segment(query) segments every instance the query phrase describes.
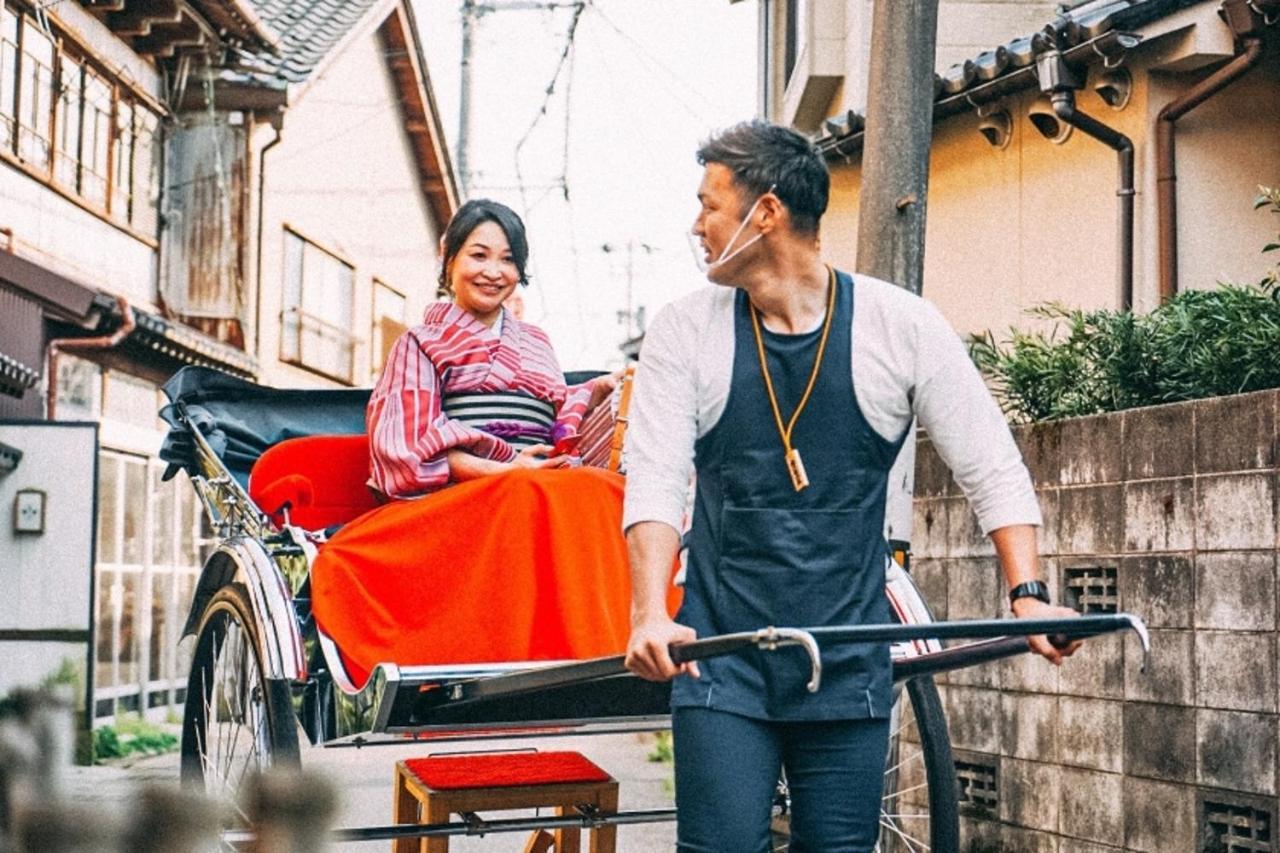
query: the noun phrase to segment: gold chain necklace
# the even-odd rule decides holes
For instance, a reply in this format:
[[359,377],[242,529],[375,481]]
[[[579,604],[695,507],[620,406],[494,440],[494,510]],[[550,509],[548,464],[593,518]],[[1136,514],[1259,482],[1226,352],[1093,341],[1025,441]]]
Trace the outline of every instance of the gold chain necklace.
[[828,299],[823,328],[813,367],[804,392],[796,408],[785,427],[783,422],[767,365],[758,312],[754,305],[748,300],[760,364],[765,386],[777,428],[783,444],[785,459],[794,488],[798,492],[807,487],[809,482],[799,451],[791,445],[791,435],[798,418],[805,407],[816,383],[823,357],[834,313],[836,286],[836,277],[833,268],[829,267]]

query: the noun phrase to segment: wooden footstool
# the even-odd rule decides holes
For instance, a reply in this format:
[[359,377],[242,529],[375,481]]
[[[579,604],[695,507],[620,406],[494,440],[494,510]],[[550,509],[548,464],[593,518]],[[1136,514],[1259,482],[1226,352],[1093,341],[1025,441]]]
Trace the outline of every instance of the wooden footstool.
[[[554,807],[557,815],[577,814],[581,805],[606,813],[617,813],[618,781],[577,752],[514,752],[436,756],[400,761],[396,763],[393,823],[448,823],[450,815],[495,810]],[[580,829],[566,828],[549,833],[535,832],[530,838],[525,851],[546,851],[551,841],[557,853],[580,853]],[[448,853],[449,836],[438,836],[420,839],[399,839],[393,842],[393,853]],[[615,853],[616,826],[609,825],[591,829],[589,853]]]

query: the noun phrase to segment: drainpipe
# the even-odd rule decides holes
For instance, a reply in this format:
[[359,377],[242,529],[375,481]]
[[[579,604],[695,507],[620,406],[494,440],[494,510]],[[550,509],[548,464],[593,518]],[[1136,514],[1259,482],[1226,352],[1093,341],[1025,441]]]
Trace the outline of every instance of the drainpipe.
[[[1159,297],[1162,304],[1178,293],[1177,255],[1177,218],[1175,124],[1180,118],[1241,77],[1258,64],[1262,56],[1262,40],[1257,36],[1262,24],[1274,23],[1274,19],[1266,20],[1259,12],[1257,3],[1246,0],[1225,0],[1219,12],[1237,38],[1238,52],[1230,62],[1166,105],[1158,115],[1156,123],[1156,138],[1159,278]],[[1263,7],[1280,5],[1263,2]]]
[[[1055,114],[1060,120],[1115,150],[1118,156],[1117,194],[1118,200],[1117,244],[1117,283],[1118,299],[1121,310],[1131,310],[1133,306],[1133,263],[1134,181],[1134,146],[1128,137],[1076,108],[1075,93],[1084,83],[1066,63],[1060,46],[1055,46],[1037,55],[1037,73],[1042,91],[1048,94]],[[1042,34],[1053,43],[1058,43],[1062,35],[1052,25]]]
[[49,342],[46,349],[46,418],[50,420],[54,418],[57,396],[57,357],[62,352],[80,352],[111,349],[115,347],[135,329],[135,319],[133,311],[126,298],[122,296],[116,296],[116,302],[122,316],[122,324],[110,334],[93,337],[58,338]]
[[261,358],[260,350],[262,321],[263,265],[263,235],[265,219],[265,162],[267,153],[282,142],[282,114],[276,113],[269,122],[274,132],[274,139],[260,150],[258,159],[257,224],[255,239],[255,292],[253,352],[256,358]]

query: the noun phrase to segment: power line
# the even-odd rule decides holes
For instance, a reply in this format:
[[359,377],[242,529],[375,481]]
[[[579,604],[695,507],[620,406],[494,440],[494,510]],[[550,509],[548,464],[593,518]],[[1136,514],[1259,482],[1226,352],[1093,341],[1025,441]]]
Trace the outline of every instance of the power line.
[[569,57],[574,48],[576,31],[586,5],[585,1],[575,4],[573,17],[570,21],[565,38],[565,44],[552,77],[544,92],[544,98],[539,110],[516,146],[514,156],[517,179],[522,186],[521,198],[527,214],[527,199],[523,187],[523,176],[520,164],[521,151],[540,121],[546,114],[557,84],[568,63]]

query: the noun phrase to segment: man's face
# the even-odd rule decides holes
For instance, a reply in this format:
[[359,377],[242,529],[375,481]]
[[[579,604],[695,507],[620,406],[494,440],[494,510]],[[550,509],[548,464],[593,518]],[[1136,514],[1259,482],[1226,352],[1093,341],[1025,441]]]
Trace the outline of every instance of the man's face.
[[742,192],[733,181],[732,172],[726,167],[717,163],[708,163],[704,169],[704,174],[697,193],[700,209],[691,229],[692,233],[699,241],[706,263],[712,265],[707,274],[708,279],[716,283],[730,283],[733,269],[738,269],[745,258],[740,256],[721,264],[714,263],[720,258],[729,256],[758,234],[750,222],[739,232],[744,217],[751,207],[750,200],[744,198]]

